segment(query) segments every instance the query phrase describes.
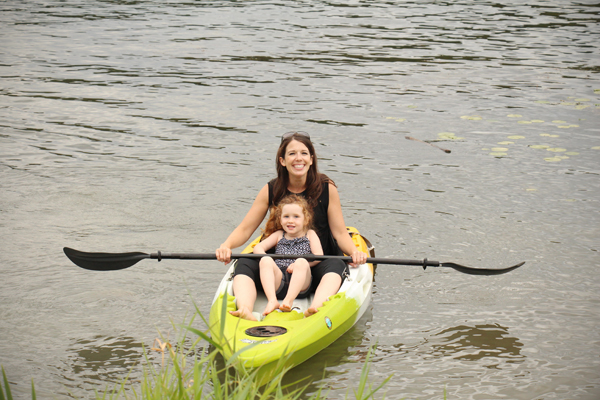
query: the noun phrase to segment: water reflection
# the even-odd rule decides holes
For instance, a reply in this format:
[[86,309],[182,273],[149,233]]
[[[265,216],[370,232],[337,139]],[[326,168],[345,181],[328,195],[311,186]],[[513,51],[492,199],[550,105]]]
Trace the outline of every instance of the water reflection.
[[[291,391],[310,383],[305,393],[310,394],[328,382],[330,386],[349,388],[356,388],[356,382],[348,382],[348,370],[354,370],[353,364],[358,362],[361,366],[365,360],[369,350],[368,343],[363,343],[369,325],[373,318],[372,310],[370,308],[361,319],[352,328],[336,341],[306,362],[297,366],[284,376],[282,384],[292,384]],[[292,385],[302,379],[301,385]]]
[[142,360],[143,354],[143,346],[141,342],[131,337],[107,337],[98,335],[90,339],[77,339],[67,350],[68,355],[65,362],[68,368],[64,372],[65,381],[71,380],[74,375],[78,376],[85,381],[117,382],[124,378],[129,371]]
[[[519,339],[509,335],[508,328],[497,324],[486,324],[473,326],[461,325],[446,329],[433,336],[441,338],[441,343],[434,343],[431,347],[431,354],[437,357],[451,357],[458,360],[475,361],[481,360],[488,357],[509,359],[513,362],[526,357],[520,353],[523,346]],[[487,365],[488,368],[498,368],[498,363]]]

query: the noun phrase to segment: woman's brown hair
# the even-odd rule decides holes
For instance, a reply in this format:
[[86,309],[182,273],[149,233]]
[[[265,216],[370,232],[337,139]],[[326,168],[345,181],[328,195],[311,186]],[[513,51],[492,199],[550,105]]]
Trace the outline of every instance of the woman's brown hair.
[[281,223],[281,218],[283,207],[290,204],[298,204],[303,210],[305,228],[306,230],[313,229],[313,212],[306,199],[301,196],[292,194],[285,197],[275,206],[271,208],[269,217],[266,223],[262,238],[264,240],[273,233],[279,230],[283,230]]
[[278,204],[287,193],[289,182],[289,177],[287,169],[281,164],[280,159],[285,159],[285,154],[288,144],[293,140],[300,142],[306,146],[312,158],[312,164],[308,170],[305,193],[311,208],[316,207],[319,198],[322,192],[322,183],[327,182],[336,185],[324,174],[319,173],[318,168],[318,164],[315,149],[309,137],[302,134],[294,134],[284,138],[281,143],[277,152],[276,163],[277,178],[273,180],[273,204]]

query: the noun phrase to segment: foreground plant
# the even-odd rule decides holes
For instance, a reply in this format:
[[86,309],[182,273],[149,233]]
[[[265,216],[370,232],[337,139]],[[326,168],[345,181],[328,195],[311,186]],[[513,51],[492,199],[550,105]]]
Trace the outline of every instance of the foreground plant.
[[[3,389],[2,384],[0,384],[0,400],[11,400],[13,399],[9,384],[8,379],[3,366],[2,367],[2,372],[4,387]],[[36,394],[34,384],[32,379],[32,388],[31,386],[32,392],[32,400],[36,400]]]
[[[151,350],[160,354],[160,363],[152,360],[150,355],[145,352],[145,361],[144,374],[139,388],[135,388],[132,382],[127,379],[110,392],[106,392],[102,395],[97,395],[97,399],[178,399],[265,399],[289,400],[296,399],[305,389],[296,389],[285,393],[287,387],[281,383],[285,370],[280,370],[268,385],[260,386],[259,371],[247,371],[234,368],[234,360],[219,366],[217,350],[208,352],[199,344],[203,340],[211,341],[207,335],[187,325],[180,339],[174,344],[163,337],[156,339]],[[198,338],[192,342],[187,335],[191,331],[199,333]]]
[[[274,373],[270,372],[269,379],[265,385],[260,369],[249,370],[239,367],[236,352],[230,359],[221,361],[219,354],[220,346],[206,333],[192,327],[193,316],[190,323],[178,326],[172,325],[180,337],[175,344],[163,337],[156,339],[151,350],[160,354],[160,364],[149,356],[144,348],[145,367],[141,387],[137,390],[126,383],[127,379],[111,392],[96,398],[103,399],[131,398],[148,400],[159,399],[221,399],[293,400],[298,399],[308,388],[309,383],[295,382],[288,384],[282,384],[283,377],[288,369],[284,367],[285,359],[281,360]],[[388,382],[391,376],[374,388],[367,382],[373,350],[371,347],[361,373],[361,377],[358,388],[354,390],[354,397],[358,400],[374,399],[374,395]],[[327,391],[322,387],[309,397],[309,400],[327,399]],[[201,341],[213,348],[210,352],[204,348]],[[196,306],[196,313],[208,324],[200,311]],[[193,340],[189,338],[190,332],[197,337]]]
[[[228,360],[222,360],[218,351],[218,346],[207,334],[192,327],[193,317],[188,324],[173,327],[179,338],[174,343],[163,336],[155,340],[148,353],[144,346],[144,359],[143,376],[140,380],[127,377],[111,389],[107,389],[103,392],[96,392],[96,399],[101,400],[134,399],[155,400],[171,399],[176,400],[203,400],[207,399],[238,400],[254,399],[259,400],[297,400],[308,390],[309,383],[301,382],[282,384],[283,377],[287,371],[283,358],[275,372],[265,385],[260,369],[246,370],[237,366],[236,354]],[[375,387],[367,383],[373,351],[372,347],[368,353],[357,388],[353,390],[354,398],[358,400],[375,399],[374,395],[390,380],[391,376]],[[2,367],[4,390],[0,384],[0,400],[13,400],[6,373]],[[322,386],[306,399],[311,400],[327,399],[328,391]],[[35,389],[32,380],[32,400],[36,399]],[[190,332],[197,336],[193,341],[189,336]],[[206,343],[214,348],[209,351],[206,347]]]

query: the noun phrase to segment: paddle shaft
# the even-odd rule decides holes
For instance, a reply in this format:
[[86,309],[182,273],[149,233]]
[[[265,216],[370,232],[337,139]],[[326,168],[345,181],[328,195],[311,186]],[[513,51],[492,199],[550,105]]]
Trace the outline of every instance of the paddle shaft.
[[[309,262],[326,260],[331,259],[338,259],[347,262],[352,262],[352,258],[348,256],[315,255],[311,254],[299,255],[260,254],[247,253],[249,254],[232,254],[230,259],[238,259],[242,258],[259,259],[266,256],[270,256],[274,259],[291,259],[304,258]],[[215,253],[166,253],[158,252],[150,254],[149,258],[158,260],[167,259],[194,260],[217,260]],[[410,260],[379,258],[367,258],[367,263],[378,264],[388,264],[431,267],[435,267],[440,266],[440,262],[436,261],[430,261],[426,259],[422,260]]]

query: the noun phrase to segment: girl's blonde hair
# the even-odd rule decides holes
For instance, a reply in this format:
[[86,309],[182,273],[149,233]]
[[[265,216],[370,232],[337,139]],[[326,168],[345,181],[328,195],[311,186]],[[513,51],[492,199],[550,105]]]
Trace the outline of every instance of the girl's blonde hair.
[[290,204],[298,204],[302,209],[304,217],[305,230],[313,229],[313,213],[307,201],[304,197],[293,194],[285,197],[275,206],[271,207],[270,214],[265,226],[262,237],[264,239],[279,230],[283,230],[281,223],[281,218],[283,207]]

